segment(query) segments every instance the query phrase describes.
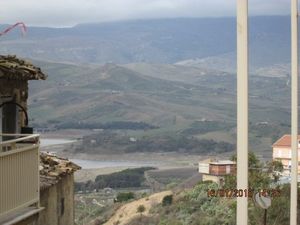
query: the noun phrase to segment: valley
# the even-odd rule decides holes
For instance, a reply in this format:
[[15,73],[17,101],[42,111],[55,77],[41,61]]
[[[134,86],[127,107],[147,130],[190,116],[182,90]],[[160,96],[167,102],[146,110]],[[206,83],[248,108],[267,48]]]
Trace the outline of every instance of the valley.
[[[18,219],[21,224],[27,224],[29,216],[42,221],[33,224],[42,224],[56,220],[57,224],[96,225],[203,225],[237,224],[240,209],[245,206],[249,225],[261,224],[262,218],[275,225],[285,225],[289,223],[290,199],[294,200],[290,193],[292,152],[288,148],[289,136],[278,139],[291,131],[291,37],[290,16],[263,16],[260,12],[249,18],[249,43],[238,42],[238,52],[249,44],[249,123],[248,129],[237,134],[237,75],[237,65],[237,55],[237,41],[247,26],[240,21],[239,14],[225,14],[221,17],[215,17],[219,12],[211,11],[209,19],[194,13],[201,1],[180,1],[136,1],[135,5],[144,5],[147,10],[136,7],[141,15],[130,17],[130,4],[112,1],[111,9],[127,14],[111,20],[107,17],[109,3],[90,1],[80,4],[80,10],[73,10],[76,1],[58,8],[49,15],[48,23],[41,22],[31,24],[55,24],[59,27],[35,27],[25,21],[12,25],[0,24],[1,35],[0,44],[1,60],[0,81],[5,83],[0,91],[2,140],[1,144],[4,181],[0,195],[4,200],[0,205],[0,217],[12,214],[12,220]],[[173,15],[177,7],[194,3],[196,8],[185,14]],[[101,15],[102,19],[79,20],[89,4],[88,17],[94,13]],[[30,13],[38,4],[25,3],[21,12]],[[226,2],[226,7],[221,8],[221,2],[215,2],[213,8],[222,11],[233,3]],[[241,207],[235,197],[243,197],[244,193],[248,202]],[[272,204],[267,211],[257,206],[271,200]],[[31,15],[39,18],[44,11],[40,9]],[[237,148],[237,136],[246,144]],[[79,24],[64,20],[71,15]],[[157,11],[157,16],[147,16],[151,10]],[[22,215],[14,217],[19,208]],[[31,202],[25,202],[26,198],[31,195]],[[58,18],[61,10],[65,18]],[[259,7],[264,8],[270,3],[264,3]],[[16,30],[20,26],[23,36]],[[27,137],[33,128],[34,135]],[[244,62],[238,65],[246,68]],[[27,214],[27,208],[34,211]]]
[[[41,129],[45,128],[56,131],[72,129],[91,130],[83,138],[84,145],[78,148],[76,153],[98,154],[140,152],[173,152],[211,154],[218,151],[218,147],[211,148],[204,145],[211,143],[223,146],[223,152],[235,152],[236,96],[236,78],[233,74],[195,67],[164,64],[133,64],[119,65],[110,63],[102,65],[77,65],[36,61],[49,75],[47,82],[31,83],[31,98],[29,99],[31,123],[34,127]],[[266,159],[271,157],[271,145],[275,139],[289,130],[290,111],[288,102],[290,98],[289,77],[250,76],[250,148]],[[192,145],[201,146],[198,151]]]

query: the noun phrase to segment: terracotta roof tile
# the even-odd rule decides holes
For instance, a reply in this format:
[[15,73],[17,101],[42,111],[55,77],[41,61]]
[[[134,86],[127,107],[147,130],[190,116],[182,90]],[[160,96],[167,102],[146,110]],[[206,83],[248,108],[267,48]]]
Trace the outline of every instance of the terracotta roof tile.
[[[291,135],[286,135],[288,134],[284,135],[273,144],[273,147],[290,147],[291,145]],[[300,140],[300,135],[298,135],[298,140]]]
[[17,80],[44,80],[48,77],[41,70],[40,68],[33,65],[29,62],[18,58],[15,56],[7,55],[9,56],[0,55],[0,78],[10,79]]
[[52,154],[45,152],[41,152],[40,155],[40,186],[41,190],[45,189],[59,182],[63,176],[74,173],[76,171],[82,168],[65,158],[61,158]]

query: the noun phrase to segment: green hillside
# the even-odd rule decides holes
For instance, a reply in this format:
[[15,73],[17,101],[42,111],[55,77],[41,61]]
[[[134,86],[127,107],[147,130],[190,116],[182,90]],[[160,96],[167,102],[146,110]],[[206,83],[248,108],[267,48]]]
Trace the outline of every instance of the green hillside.
[[[235,136],[236,110],[236,76],[227,73],[193,67],[164,64],[141,64],[119,65],[114,64],[94,65],[79,65],[44,62],[34,62],[42,67],[49,76],[47,81],[34,81],[30,83],[30,116],[34,127],[79,128],[89,128],[89,124],[93,124],[90,128],[97,128],[110,127],[114,122],[113,127],[121,123],[124,130],[124,124],[143,125],[157,129],[148,129],[142,133],[138,131],[129,131],[128,135],[140,136],[147,135],[151,141],[152,137],[170,135],[174,137],[182,138],[182,136],[219,141],[223,141],[234,144]],[[250,76],[250,145],[258,152],[270,151],[270,146],[275,139],[289,130],[289,121],[290,115],[289,110],[290,88],[288,84],[288,77],[282,77],[274,78],[258,76]],[[206,123],[212,120],[212,124]]]

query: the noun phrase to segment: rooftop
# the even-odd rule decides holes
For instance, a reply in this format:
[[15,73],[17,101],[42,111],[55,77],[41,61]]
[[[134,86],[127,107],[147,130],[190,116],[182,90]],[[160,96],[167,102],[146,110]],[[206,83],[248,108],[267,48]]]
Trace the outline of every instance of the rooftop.
[[[276,141],[273,145],[273,147],[291,147],[291,135],[286,134],[284,135]],[[298,140],[300,140],[300,135],[298,135]]]
[[57,183],[61,180],[63,176],[74,173],[75,172],[80,169],[82,168],[65,158],[61,158],[52,154],[45,152],[40,152],[40,160],[41,158],[40,167],[40,186],[41,190],[45,189]]
[[236,162],[229,160],[213,160],[210,159],[206,160],[199,162],[199,166],[200,164],[203,165],[210,165],[208,164],[213,165],[232,165],[236,164]]
[[20,80],[44,80],[48,77],[41,70],[40,68],[33,65],[29,62],[22,59],[20,59],[13,55],[3,56],[5,55],[0,55],[0,79],[3,78],[7,79]]
[[208,163],[210,164],[217,165],[232,165],[236,164],[236,162],[229,160],[220,160],[212,162]]

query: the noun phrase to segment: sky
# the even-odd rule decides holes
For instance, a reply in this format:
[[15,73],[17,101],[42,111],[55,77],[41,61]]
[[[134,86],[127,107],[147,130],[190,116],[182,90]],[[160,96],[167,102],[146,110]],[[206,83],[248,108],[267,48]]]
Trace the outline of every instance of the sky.
[[[0,0],[0,24],[12,24],[21,21],[28,25],[35,26],[41,26],[62,27],[71,26],[82,23],[92,23],[122,20],[137,19],[160,18],[189,17],[232,17],[236,15],[236,0]],[[249,11],[250,15],[285,15],[289,14],[290,8],[290,0],[249,0]]]

